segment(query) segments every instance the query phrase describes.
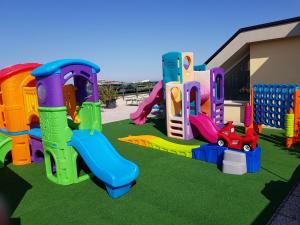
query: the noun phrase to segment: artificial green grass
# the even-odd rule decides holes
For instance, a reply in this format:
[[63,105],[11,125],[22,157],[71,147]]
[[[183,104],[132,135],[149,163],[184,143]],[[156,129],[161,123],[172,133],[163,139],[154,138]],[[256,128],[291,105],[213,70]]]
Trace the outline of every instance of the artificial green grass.
[[140,175],[137,180],[136,184],[128,194],[119,199],[111,199],[102,187],[101,183],[90,180],[81,183],[68,186],[60,186],[50,182],[45,175],[44,163],[17,167],[10,164],[5,168],[0,169],[0,191],[8,203],[14,224],[31,225],[65,225],[70,224],[91,225],[104,224],[140,225],[177,224],[181,225],[196,224],[220,224],[224,225],[247,224],[265,224],[296,182],[300,180],[299,156],[295,149],[289,152],[284,149],[283,131],[266,129],[259,140],[262,150],[261,172],[254,174],[248,174],[241,176],[223,174],[215,165],[156,150],[142,147],[118,141],[117,138],[132,135],[150,134],[159,136],[173,142],[191,144],[204,143],[197,140],[189,141],[190,142],[166,138],[162,120],[149,119],[144,126],[136,126],[127,120],[104,125],[104,133],[118,151],[126,158],[136,163],[140,169]]

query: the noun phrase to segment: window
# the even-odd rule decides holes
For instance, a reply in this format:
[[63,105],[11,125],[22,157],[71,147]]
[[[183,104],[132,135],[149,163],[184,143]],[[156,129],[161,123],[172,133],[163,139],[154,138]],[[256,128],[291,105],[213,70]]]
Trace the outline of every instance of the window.
[[215,93],[216,91],[215,95],[217,100],[220,100],[221,96],[221,80],[222,78],[220,74],[219,73],[216,77],[216,86]]
[[44,84],[39,84],[38,87],[37,91],[38,95],[38,99],[39,97],[40,101],[44,103],[46,99],[46,88],[42,85]]
[[188,94],[190,95],[190,105],[189,103],[190,111],[190,115],[196,115],[198,114],[197,109],[196,102],[198,91],[197,87],[194,86],[189,92]]
[[181,90],[177,87],[173,87],[170,92],[171,98],[171,110],[172,116],[176,116],[181,117],[182,115],[182,95]]
[[226,100],[249,101],[250,97],[250,72],[249,67],[250,59],[250,55],[249,55],[243,59],[237,64],[227,72],[225,73],[224,88],[225,100]]

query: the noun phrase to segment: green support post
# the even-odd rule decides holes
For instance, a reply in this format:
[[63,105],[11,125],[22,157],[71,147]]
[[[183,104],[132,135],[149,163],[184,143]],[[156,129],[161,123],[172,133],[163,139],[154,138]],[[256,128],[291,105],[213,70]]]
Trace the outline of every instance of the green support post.
[[[39,107],[40,119],[40,123],[41,129],[43,136],[44,154],[45,158],[46,172],[48,179],[55,183],[63,185],[68,185],[73,183],[77,183],[81,181],[89,178],[89,174],[78,178],[76,161],[78,154],[73,148],[67,145],[67,142],[71,140],[72,132],[68,126],[67,118],[66,113],[66,107]],[[55,163],[55,167],[56,173],[53,172],[53,162]]]
[[80,123],[79,128],[81,130],[90,130],[92,131],[97,130],[101,132],[102,131],[101,114],[101,107],[100,102],[84,102],[81,106],[79,110]]
[[8,153],[12,148],[12,139],[9,137],[5,135],[1,134],[0,135],[0,168],[2,168],[5,164],[5,158]]

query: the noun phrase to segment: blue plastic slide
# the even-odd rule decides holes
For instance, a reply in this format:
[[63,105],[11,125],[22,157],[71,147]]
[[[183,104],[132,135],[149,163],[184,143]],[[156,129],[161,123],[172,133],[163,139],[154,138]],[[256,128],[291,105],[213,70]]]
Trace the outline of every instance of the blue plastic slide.
[[92,135],[90,130],[74,130],[71,140],[68,144],[76,149],[94,175],[105,183],[108,193],[112,198],[117,198],[125,194],[130,190],[132,185],[134,181],[137,177],[139,173],[139,169],[137,165],[127,160],[120,155],[102,133],[98,131],[94,131]]

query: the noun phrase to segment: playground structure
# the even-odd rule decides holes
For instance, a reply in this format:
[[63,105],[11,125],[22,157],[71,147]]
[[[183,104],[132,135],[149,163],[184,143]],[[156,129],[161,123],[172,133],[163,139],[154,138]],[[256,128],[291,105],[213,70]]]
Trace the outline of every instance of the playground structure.
[[108,194],[113,198],[120,197],[128,192],[139,173],[138,167],[133,163],[123,158],[118,153],[102,133],[102,127],[100,111],[100,105],[97,86],[97,73],[101,70],[98,66],[88,61],[77,59],[59,60],[42,65],[36,64],[27,64],[13,66],[0,71],[1,98],[3,96],[3,104],[1,104],[1,131],[0,148],[1,164],[4,165],[7,154],[12,149],[13,165],[23,165],[32,162],[40,162],[44,158],[47,178],[56,184],[67,185],[84,181],[90,177],[89,173],[81,174],[81,164],[85,163],[91,172],[105,184]]
[[286,139],[286,147],[289,148],[295,143],[300,142],[300,91],[298,86],[294,84],[255,84],[251,92],[251,97],[250,101],[252,108],[251,113],[251,120],[245,123],[246,129],[253,127],[257,132],[262,133],[262,125],[266,125],[272,127],[278,128],[285,129]]
[[[189,52],[170,52],[162,56],[163,72],[163,80],[157,83],[149,97],[140,104],[138,110],[130,115],[131,120],[138,125],[144,124],[148,115],[155,104],[159,104],[163,102],[165,106],[167,133],[169,137],[186,140],[192,140],[196,134],[194,129],[208,141],[215,141],[218,129],[223,126],[224,122],[224,72],[222,68],[214,68],[206,71],[204,66],[194,66],[193,61],[193,53]],[[201,116],[202,122],[208,126],[198,125]],[[196,117],[196,119],[191,118]]]
[[[224,122],[224,72],[222,68],[213,68],[207,71],[205,65],[197,66],[193,66],[193,53],[187,52],[170,52],[162,56],[163,72],[163,80],[157,83],[149,97],[140,104],[137,111],[130,114],[130,118],[135,124],[140,125],[144,124],[148,115],[155,104],[164,104],[167,132],[168,137],[186,140],[190,140],[199,135],[212,144],[201,146],[179,145],[151,135],[130,136],[118,139],[121,141],[169,152],[187,157],[215,163],[223,166],[223,173],[237,174],[241,175],[247,172],[255,172],[259,171],[260,165],[260,147],[256,145],[258,137],[253,129],[248,129],[245,136],[236,135],[232,122],[227,130],[223,130]],[[220,138],[221,132],[229,136],[224,140]],[[250,154],[244,154],[249,151],[255,152]],[[248,121],[252,115],[248,113]],[[239,150],[227,149],[232,148]]]

